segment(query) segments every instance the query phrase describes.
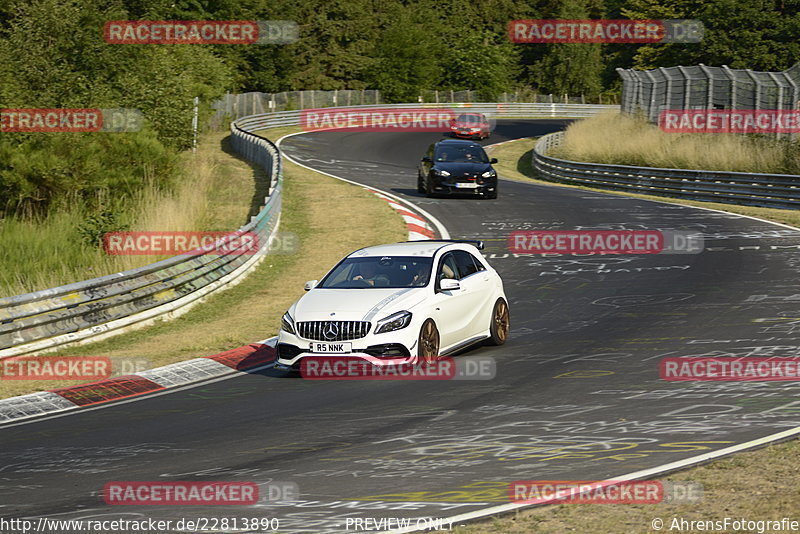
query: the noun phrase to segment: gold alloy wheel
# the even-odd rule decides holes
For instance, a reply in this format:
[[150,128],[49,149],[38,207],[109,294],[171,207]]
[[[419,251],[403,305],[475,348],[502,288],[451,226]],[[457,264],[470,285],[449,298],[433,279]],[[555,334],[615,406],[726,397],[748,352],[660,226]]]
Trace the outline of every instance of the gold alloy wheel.
[[422,325],[418,343],[420,356],[425,362],[430,363],[435,361],[438,357],[440,339],[438,331],[433,321],[429,319]]
[[508,306],[504,300],[499,300],[495,306],[495,310],[493,318],[493,325],[496,338],[499,342],[503,343],[507,340],[510,324],[510,320]]

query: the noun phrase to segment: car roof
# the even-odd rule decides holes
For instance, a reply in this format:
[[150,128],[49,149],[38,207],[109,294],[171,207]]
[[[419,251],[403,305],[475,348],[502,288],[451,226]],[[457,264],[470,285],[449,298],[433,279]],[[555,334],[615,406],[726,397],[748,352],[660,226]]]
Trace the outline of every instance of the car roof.
[[426,240],[420,240],[372,246],[361,249],[351,253],[348,257],[396,256],[412,256],[433,257],[437,251],[445,247],[451,246],[455,248],[465,249],[471,245],[444,241]]
[[468,146],[474,146],[481,147],[480,144],[473,141],[461,139],[444,139],[436,143],[436,146],[446,145],[445,146],[451,145]]

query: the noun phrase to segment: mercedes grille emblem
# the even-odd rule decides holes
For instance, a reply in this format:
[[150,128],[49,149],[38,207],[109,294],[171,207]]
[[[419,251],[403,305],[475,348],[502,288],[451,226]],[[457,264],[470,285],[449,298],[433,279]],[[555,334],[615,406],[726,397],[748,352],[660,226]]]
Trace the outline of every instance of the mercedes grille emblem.
[[332,340],[336,338],[339,333],[339,329],[337,324],[333,322],[327,322],[323,328],[323,336],[328,340]]

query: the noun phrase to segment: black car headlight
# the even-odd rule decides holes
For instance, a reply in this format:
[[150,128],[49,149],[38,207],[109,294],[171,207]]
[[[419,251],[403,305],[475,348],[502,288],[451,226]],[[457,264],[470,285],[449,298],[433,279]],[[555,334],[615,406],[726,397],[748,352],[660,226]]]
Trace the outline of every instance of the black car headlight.
[[486,178],[495,177],[496,175],[496,171],[492,170],[488,171],[487,171],[481,174],[482,177]]
[[441,176],[445,177],[450,176],[450,173],[448,171],[435,169],[433,172],[438,175]]
[[290,334],[296,334],[295,329],[294,322],[288,311],[282,316],[281,322],[281,329]]
[[411,312],[406,311],[402,311],[391,315],[377,322],[377,327],[375,331],[375,334],[394,331],[407,327],[410,323],[412,316]]

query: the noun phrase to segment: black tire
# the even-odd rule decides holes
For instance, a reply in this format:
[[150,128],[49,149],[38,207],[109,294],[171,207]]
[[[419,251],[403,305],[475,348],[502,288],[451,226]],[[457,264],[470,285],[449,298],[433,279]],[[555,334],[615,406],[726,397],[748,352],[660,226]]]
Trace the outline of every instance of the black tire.
[[507,304],[505,300],[501,298],[496,301],[493,308],[490,325],[490,333],[489,344],[498,346],[504,344],[507,340],[510,327],[510,316]]
[[431,363],[439,359],[440,338],[438,330],[432,319],[427,319],[422,325],[418,339],[417,350],[420,363],[421,362]]
[[497,191],[497,187],[494,188],[496,189],[492,192],[488,192],[484,194],[484,198],[487,199],[497,199],[498,194]]
[[417,188],[417,192],[420,193],[426,193],[426,189],[424,185],[423,180],[421,176],[419,176],[418,179]]
[[427,177],[425,183],[425,192],[426,196],[430,198],[434,196],[433,189],[433,188],[430,177]]

